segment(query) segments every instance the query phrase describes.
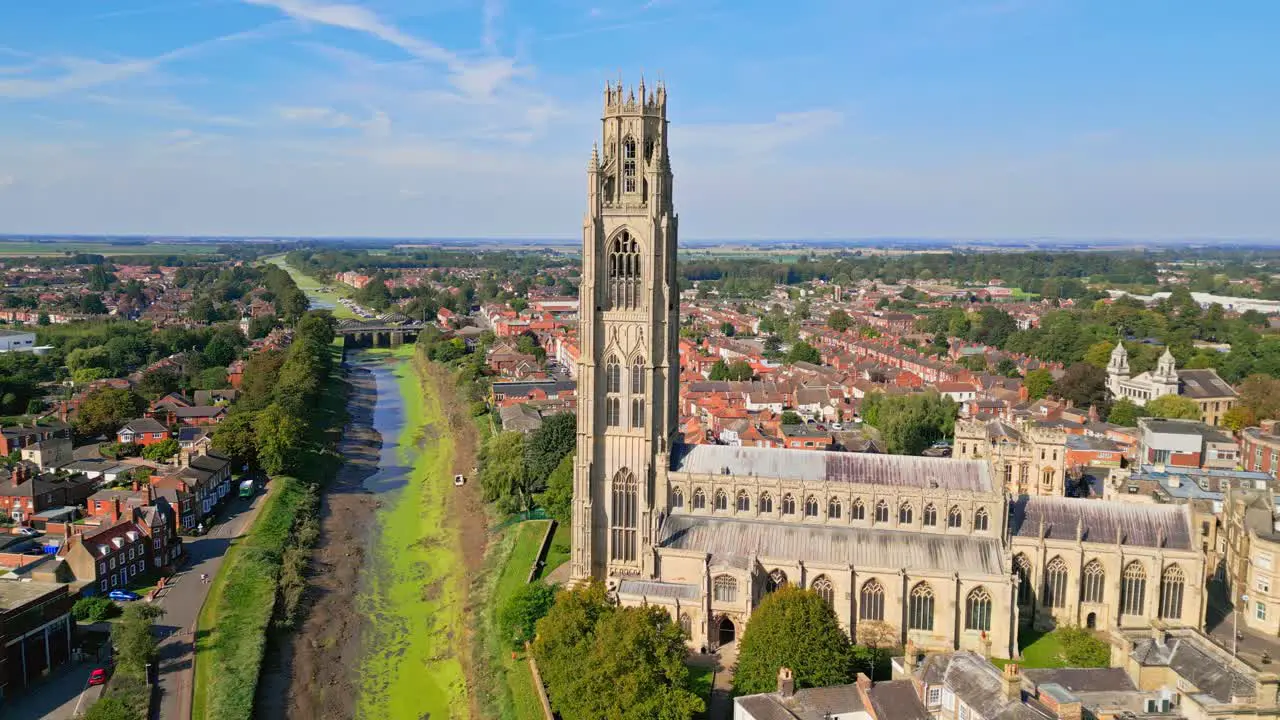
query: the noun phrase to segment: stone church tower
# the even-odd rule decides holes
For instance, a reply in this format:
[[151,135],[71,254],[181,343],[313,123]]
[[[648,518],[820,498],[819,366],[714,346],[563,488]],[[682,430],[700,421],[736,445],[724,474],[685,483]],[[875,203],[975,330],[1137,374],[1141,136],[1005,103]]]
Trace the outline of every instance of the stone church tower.
[[672,176],[667,157],[666,93],[663,86],[647,91],[642,80],[638,88],[624,91],[621,83],[605,87],[601,147],[593,149],[587,172],[588,209],[583,224],[583,272],[579,291],[578,436],[574,475],[572,577],[576,580],[614,576],[651,576],[655,568],[651,544],[665,508],[668,455],[678,424],[678,291],[676,277],[677,219],[672,206]]

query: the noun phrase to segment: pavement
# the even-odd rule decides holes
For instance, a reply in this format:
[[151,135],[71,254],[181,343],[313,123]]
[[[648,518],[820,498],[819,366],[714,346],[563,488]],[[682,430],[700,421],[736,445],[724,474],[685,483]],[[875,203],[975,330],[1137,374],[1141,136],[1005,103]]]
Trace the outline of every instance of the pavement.
[[88,687],[89,673],[100,664],[93,662],[71,662],[57,670],[49,677],[33,688],[0,706],[0,718],[29,719],[70,720],[93,704],[101,694],[102,686]]
[[211,580],[216,577],[230,543],[250,528],[268,494],[260,492],[251,499],[232,497],[219,523],[202,537],[184,539],[188,561],[178,573],[171,577],[155,602],[167,611],[156,625],[163,637],[158,646],[159,666],[158,696],[152,711],[152,720],[190,720],[194,668],[193,645],[196,634],[197,618],[211,586],[200,581],[201,574],[207,574]]

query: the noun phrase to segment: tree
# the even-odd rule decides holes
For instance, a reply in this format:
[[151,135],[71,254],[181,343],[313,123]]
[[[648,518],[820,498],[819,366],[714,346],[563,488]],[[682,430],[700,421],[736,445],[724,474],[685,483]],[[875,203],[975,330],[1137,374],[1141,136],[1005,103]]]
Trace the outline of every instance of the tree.
[[137,392],[145,398],[154,400],[180,388],[180,377],[177,371],[171,367],[162,367],[144,372],[136,387]]
[[782,413],[781,420],[781,424],[786,425],[797,425],[804,424],[804,420],[800,415],[795,412],[790,410],[787,410]]
[[881,393],[869,393],[863,400],[861,413],[864,422],[880,429],[887,451],[892,454],[917,455],[936,441],[950,437],[953,433],[958,407],[950,398],[933,391],[901,396],[886,396]]
[[573,413],[561,412],[546,418],[540,427],[530,434],[524,444],[524,455],[525,467],[531,491],[542,492],[547,486],[548,478],[561,462],[563,458],[571,453],[576,445],[576,417]]
[[508,640],[514,650],[522,649],[527,642],[532,642],[535,636],[536,622],[547,614],[553,604],[556,591],[555,588],[543,582],[537,581],[522,586],[511,596],[500,610],[499,619],[500,636]]
[[102,434],[112,434],[130,420],[140,417],[146,406],[142,398],[129,390],[114,388],[99,388],[92,391],[85,396],[77,410],[74,422],[75,431],[83,436],[90,437]]
[[265,472],[271,475],[277,475],[289,472],[296,467],[305,437],[306,425],[302,419],[287,411],[277,403],[273,403],[257,414],[253,424],[259,463]]
[[787,354],[786,359],[788,363],[805,362],[813,364],[822,364],[821,355],[819,351],[807,342],[802,340],[794,343],[791,347]]
[[537,502],[546,510],[547,514],[562,524],[567,524],[571,523],[573,484],[573,468],[574,458],[573,453],[565,456],[547,479],[545,491],[537,497]]
[[727,337],[734,337],[736,334],[736,328],[730,321],[723,321],[719,327],[721,334]]
[[1063,655],[1068,667],[1091,668],[1099,668],[1108,667],[1110,663],[1110,645],[1088,629],[1072,626],[1061,626],[1054,631],[1063,649]]
[[1027,388],[1028,394],[1031,399],[1042,399],[1048,394],[1054,383],[1054,379],[1052,375],[1048,370],[1042,369],[1037,369],[1028,372],[1024,378],[1023,384]]
[[1226,412],[1222,418],[1222,425],[1234,432],[1238,432],[1247,427],[1253,426],[1257,424],[1257,419],[1249,408],[1242,405],[1237,405]]
[[98,701],[92,704],[80,718],[82,720],[143,720],[144,716],[125,696],[112,694],[108,696],[101,697]]
[[158,605],[138,602],[130,604],[125,608],[120,619],[111,629],[111,639],[115,649],[118,673],[133,676],[144,676],[147,664],[154,660],[157,644],[152,631],[153,621],[164,615],[164,610]]
[[499,503],[500,510],[507,512],[519,512],[528,507],[527,477],[524,459],[524,436],[518,432],[504,432],[490,438],[484,445],[480,454],[480,479],[484,501]]
[[611,604],[601,583],[593,583],[558,593],[550,610],[537,624],[537,637],[532,646],[554,708],[563,720],[597,720],[602,717],[623,720],[688,720],[705,709],[704,702],[687,689],[688,670],[684,663],[687,653],[684,632],[674,623],[666,610],[656,607],[616,607]]
[[843,332],[849,329],[852,325],[852,321],[848,313],[840,309],[836,309],[829,314],[826,323],[829,328],[838,332]]
[[1062,398],[1072,401],[1076,407],[1085,408],[1092,406],[1104,407],[1108,401],[1107,376],[1103,369],[1086,363],[1081,362],[1071,365],[1053,385],[1053,393]]
[[180,449],[178,441],[172,438],[168,438],[160,442],[151,444],[143,447],[142,452],[143,457],[154,462],[164,462],[176,455]]
[[963,357],[960,361],[960,365],[974,372],[984,372],[988,370],[988,362],[986,356],[980,354]]
[[105,621],[119,613],[119,606],[103,595],[81,597],[72,607],[71,614],[78,622],[92,624]]
[[1116,344],[1112,342],[1102,341],[1090,345],[1084,354],[1083,361],[1097,367],[1105,369],[1109,364],[1111,355]]
[[1137,419],[1143,415],[1141,409],[1128,398],[1121,398],[1112,404],[1107,417],[1107,422],[1127,427],[1134,427],[1137,423]]
[[995,370],[1000,375],[1010,378],[1016,378],[1021,376],[1020,369],[1015,361],[1008,357],[1002,357],[997,364]]
[[1198,420],[1201,416],[1200,407],[1193,399],[1171,394],[1158,397],[1147,402],[1145,406],[1146,414],[1152,417],[1176,419]]
[[251,465],[257,462],[257,450],[254,426],[257,414],[253,412],[233,412],[216,427],[212,439],[212,445],[214,449],[232,458],[237,465]]
[[1252,412],[1256,420],[1280,418],[1280,379],[1260,374],[1254,374],[1246,378],[1240,386],[1239,391],[1239,404]]
[[898,631],[890,624],[883,621],[864,621],[859,623],[857,628],[858,642],[853,648],[854,666],[855,671],[859,671],[865,664],[868,676],[874,679],[879,675],[883,675],[880,669],[888,664],[888,651],[898,645]]
[[780,667],[792,669],[797,688],[821,687],[849,682],[851,676],[852,654],[851,645],[832,608],[816,592],[787,585],[766,596],[751,616],[741,640],[737,669],[733,679],[735,694],[752,694],[775,690]]
[[265,338],[278,323],[278,319],[272,315],[262,315],[253,317],[250,321],[248,328],[248,338],[255,339]]

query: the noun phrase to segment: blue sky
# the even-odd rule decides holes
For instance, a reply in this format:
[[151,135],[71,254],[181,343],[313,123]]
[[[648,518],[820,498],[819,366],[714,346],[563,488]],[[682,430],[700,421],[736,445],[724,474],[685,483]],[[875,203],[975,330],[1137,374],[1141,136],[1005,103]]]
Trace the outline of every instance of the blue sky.
[[602,85],[609,79],[663,78],[668,85],[677,204],[684,236],[700,238],[845,238],[878,237],[1013,238],[1280,238],[1280,2],[1235,0],[1217,3],[1140,0],[384,0],[63,0],[48,2],[0,1],[0,232],[478,237],[575,237],[585,204],[585,165],[597,133]]

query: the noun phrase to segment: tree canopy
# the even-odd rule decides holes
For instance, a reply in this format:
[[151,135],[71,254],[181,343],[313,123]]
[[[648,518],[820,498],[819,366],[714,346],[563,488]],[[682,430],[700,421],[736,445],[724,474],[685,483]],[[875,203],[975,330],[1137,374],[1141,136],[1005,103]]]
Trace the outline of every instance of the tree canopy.
[[931,390],[927,392],[900,396],[890,396],[877,392],[867,394],[862,400],[861,415],[864,422],[880,430],[887,452],[894,454],[916,455],[935,442],[952,436],[958,407],[952,399]]
[[1087,363],[1079,362],[1067,368],[1064,374],[1053,385],[1052,392],[1057,396],[1073,402],[1076,407],[1084,409],[1094,405],[1105,412],[1108,403],[1107,376],[1103,369]]
[[853,656],[851,643],[831,607],[814,591],[785,586],[766,596],[752,614],[742,637],[734,680],[734,693],[747,694],[769,692],[775,690],[779,668],[786,667],[793,671],[797,688],[819,687],[849,682],[853,674]]
[[112,435],[128,421],[140,417],[147,406],[141,397],[129,390],[120,388],[102,387],[89,392],[80,403],[74,419],[74,428],[78,434],[88,437],[104,434]]
[[1144,409],[1146,415],[1159,418],[1198,420],[1201,416],[1199,406],[1193,399],[1171,394],[1155,398],[1147,402]]
[[576,445],[576,415],[569,412],[561,412],[546,418],[538,428],[531,433],[523,444],[524,461],[530,492],[539,493],[545,490],[552,473],[566,456],[573,452]]
[[807,342],[801,340],[793,343],[787,354],[786,359],[788,363],[805,362],[816,364],[822,364],[821,355],[819,351]]

